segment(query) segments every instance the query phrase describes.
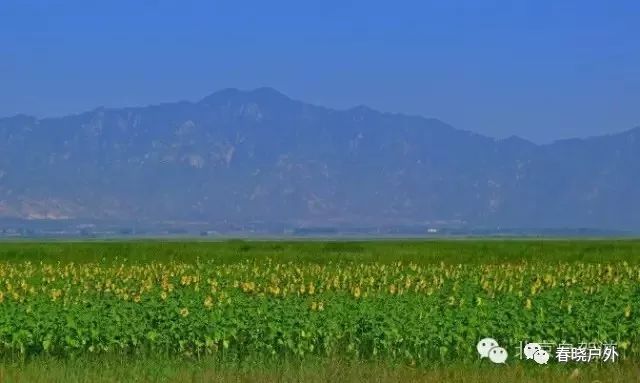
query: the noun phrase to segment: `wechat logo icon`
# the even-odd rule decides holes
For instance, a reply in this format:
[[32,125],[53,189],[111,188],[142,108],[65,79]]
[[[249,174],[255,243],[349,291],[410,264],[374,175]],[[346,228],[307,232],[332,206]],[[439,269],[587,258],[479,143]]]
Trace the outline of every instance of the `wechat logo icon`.
[[484,338],[478,342],[476,347],[481,359],[482,358],[488,358],[492,362],[498,364],[504,364],[508,356],[506,349],[500,347],[498,343],[495,339],[491,338]]

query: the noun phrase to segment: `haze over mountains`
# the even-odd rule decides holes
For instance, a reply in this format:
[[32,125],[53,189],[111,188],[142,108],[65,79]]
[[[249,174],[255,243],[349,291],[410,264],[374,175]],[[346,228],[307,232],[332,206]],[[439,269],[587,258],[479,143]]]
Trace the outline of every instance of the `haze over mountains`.
[[233,222],[239,224],[254,222],[283,222],[293,226],[423,224],[434,226],[505,227],[581,227],[640,230],[640,128],[612,135],[538,145],[516,137],[500,140],[456,129],[439,120],[374,111],[364,106],[337,111],[296,101],[268,87],[251,91],[221,90],[197,102],[178,102],[138,108],[100,109],[67,117],[38,119],[24,115],[0,119],[0,218],[59,220],[66,219],[136,221]]

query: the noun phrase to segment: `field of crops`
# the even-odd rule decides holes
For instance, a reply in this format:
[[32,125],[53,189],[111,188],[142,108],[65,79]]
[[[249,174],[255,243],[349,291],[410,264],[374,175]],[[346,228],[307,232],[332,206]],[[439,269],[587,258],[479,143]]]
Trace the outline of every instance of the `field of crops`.
[[220,360],[269,360],[342,357],[351,359],[389,361],[414,366],[442,363],[477,363],[476,341],[489,335],[514,354],[520,341],[593,342],[616,342],[623,360],[640,358],[640,243],[632,241],[608,242],[541,242],[503,241],[323,243],[319,242],[232,242],[214,243],[0,243],[0,353],[6,357],[67,356],[112,354],[211,357]]

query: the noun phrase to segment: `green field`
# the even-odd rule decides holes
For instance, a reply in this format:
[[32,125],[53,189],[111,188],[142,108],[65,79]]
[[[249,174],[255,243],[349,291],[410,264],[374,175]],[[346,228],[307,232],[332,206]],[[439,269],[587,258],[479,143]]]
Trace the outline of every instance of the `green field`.
[[[487,240],[330,242],[318,241],[232,241],[222,242],[3,242],[0,250],[0,381],[124,381],[128,380],[213,381],[513,381],[568,380],[632,381],[639,376],[634,364],[640,360],[640,240]],[[619,362],[587,364],[550,362],[543,367],[515,356],[522,341],[617,343],[620,358]],[[511,355],[504,366],[479,359],[475,346],[479,339],[489,336],[495,338]]]

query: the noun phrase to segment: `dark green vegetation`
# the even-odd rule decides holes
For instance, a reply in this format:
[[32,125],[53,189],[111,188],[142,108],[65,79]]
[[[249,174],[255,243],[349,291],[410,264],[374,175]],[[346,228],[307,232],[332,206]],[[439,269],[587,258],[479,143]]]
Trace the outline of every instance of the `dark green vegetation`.
[[72,262],[76,263],[117,261],[126,263],[167,262],[172,261],[190,263],[199,260],[220,264],[250,259],[270,258],[283,262],[308,262],[322,264],[330,261],[347,260],[359,262],[380,262],[387,263],[400,261],[427,264],[439,263],[484,264],[531,262],[553,263],[560,262],[598,262],[609,263],[626,261],[631,264],[640,263],[640,240],[468,240],[432,240],[424,241],[410,240],[350,241],[256,241],[234,240],[216,242],[208,241],[134,241],[120,242],[116,241],[44,242],[9,241],[0,243],[0,262]]
[[[0,357],[8,363],[0,372],[16,380],[38,375],[44,363],[63,376],[70,367],[76,375],[56,380],[83,380],[83,374],[99,374],[101,364],[113,366],[105,380],[130,380],[125,374],[138,370],[142,380],[172,379],[215,380],[277,381],[366,380],[369,372],[378,369],[388,380],[456,381],[455,374],[460,371],[481,381],[507,373],[520,382],[523,376],[569,376],[575,366],[533,367],[514,358],[519,341],[616,342],[620,347],[623,365],[592,366],[580,373],[601,380],[602,370],[619,377],[635,374],[631,364],[640,359],[640,241],[624,240],[485,241],[253,242],[237,241],[223,242],[104,242],[0,243]],[[478,361],[474,343],[485,336],[493,336],[512,354],[507,367]],[[94,366],[95,372],[76,371],[83,364]]]

